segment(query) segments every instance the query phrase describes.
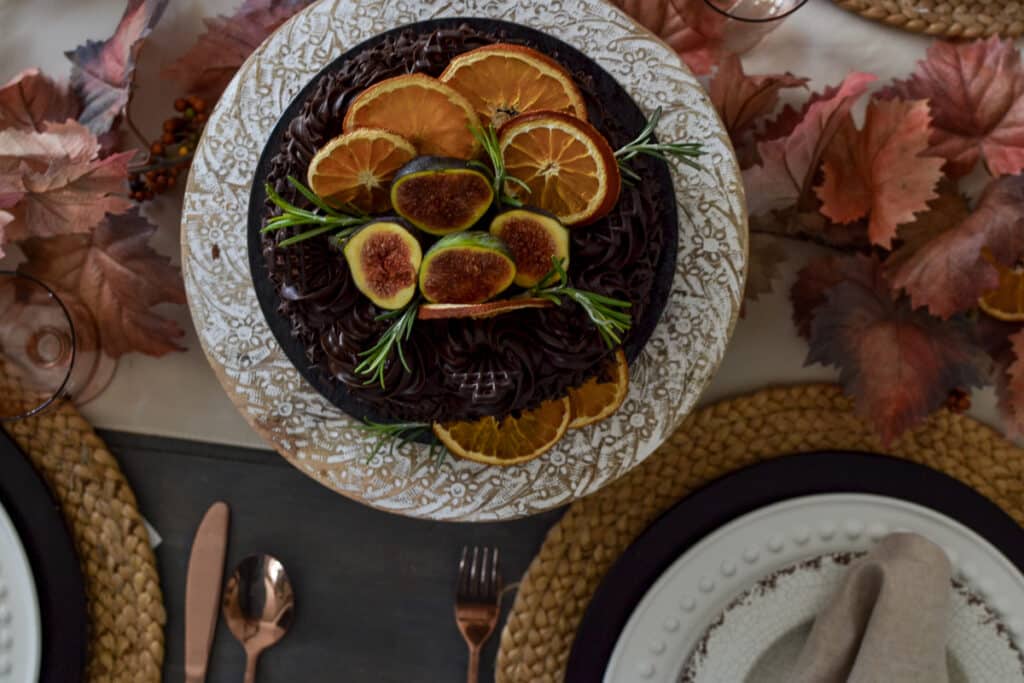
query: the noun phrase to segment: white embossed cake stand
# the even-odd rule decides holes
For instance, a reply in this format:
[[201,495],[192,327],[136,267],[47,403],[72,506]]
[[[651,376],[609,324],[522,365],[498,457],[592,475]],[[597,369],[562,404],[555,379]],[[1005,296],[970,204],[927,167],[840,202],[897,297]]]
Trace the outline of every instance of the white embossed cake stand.
[[[195,157],[184,202],[182,225],[182,261],[190,308],[204,351],[227,393],[250,424],[293,465],[335,491],[387,511],[424,518],[470,521],[510,519],[557,507],[596,490],[629,470],[650,455],[689,413],[720,362],[739,312],[746,272],[747,222],[740,172],[726,134],[706,94],[670,48],[604,0],[553,0],[539,4],[514,0],[323,0],[295,16],[258,48],[233,79],[210,118]],[[294,96],[327,64],[363,40],[398,26],[439,17],[487,17],[522,24],[553,35],[584,52],[618,80],[645,112],[665,108],[657,133],[661,139],[704,143],[704,171],[672,167],[679,218],[678,258],[668,305],[643,351],[632,366],[629,396],[616,415],[586,429],[569,432],[551,452],[526,464],[501,469],[449,458],[435,466],[424,446],[409,443],[366,461],[376,441],[311,387],[287,359],[263,317],[250,279],[246,232],[249,191],[259,156],[275,124]]]

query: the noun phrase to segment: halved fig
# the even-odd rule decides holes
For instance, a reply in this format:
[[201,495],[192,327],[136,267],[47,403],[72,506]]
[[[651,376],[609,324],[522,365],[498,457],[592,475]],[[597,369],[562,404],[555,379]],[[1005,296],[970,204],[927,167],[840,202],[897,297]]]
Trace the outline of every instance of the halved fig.
[[502,212],[493,219],[490,226],[490,233],[504,242],[511,253],[516,265],[515,284],[525,288],[533,287],[552,269],[553,259],[561,259],[563,267],[569,268],[569,232],[553,215],[534,209],[522,208]]
[[553,302],[547,299],[532,297],[527,298],[516,298],[487,302],[479,304],[448,304],[444,303],[424,304],[419,307],[418,318],[424,320],[463,318],[483,319],[518,310],[544,308],[554,306]]
[[419,276],[419,287],[427,301],[433,303],[474,304],[483,303],[505,290],[514,280],[516,269],[513,259],[503,243],[488,233],[469,231],[446,236],[433,245],[424,257]]
[[444,235],[468,229],[484,216],[495,198],[490,179],[484,173],[463,161],[458,159],[440,157],[418,157],[401,168],[392,182],[390,195],[393,208],[397,213],[420,229],[431,234]]
[[417,239],[408,228],[397,219],[380,219],[363,226],[346,242],[343,251],[356,287],[376,305],[385,309],[400,309],[410,302],[416,291],[417,277],[422,261],[422,249]]

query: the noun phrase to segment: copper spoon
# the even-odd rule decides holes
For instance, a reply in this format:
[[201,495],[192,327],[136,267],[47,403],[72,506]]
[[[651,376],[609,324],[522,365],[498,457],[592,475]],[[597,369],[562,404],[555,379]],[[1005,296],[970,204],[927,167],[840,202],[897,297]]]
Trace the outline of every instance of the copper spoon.
[[289,580],[282,564],[274,557],[267,555],[253,555],[242,560],[226,585],[222,604],[224,617],[230,630],[243,646],[247,658],[244,683],[254,683],[257,660],[261,652],[274,644],[283,637],[291,624],[294,607],[294,594]]

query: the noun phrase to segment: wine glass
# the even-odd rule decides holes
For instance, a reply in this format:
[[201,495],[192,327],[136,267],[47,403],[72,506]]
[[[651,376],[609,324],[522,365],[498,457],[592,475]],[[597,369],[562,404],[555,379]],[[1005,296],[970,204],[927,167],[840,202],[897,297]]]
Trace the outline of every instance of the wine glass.
[[793,13],[805,4],[808,0],[703,0],[707,5],[717,12],[737,21],[761,23],[778,21]]
[[96,396],[112,378],[117,363],[100,352],[98,331],[91,316],[83,306],[67,304],[46,284],[32,277],[10,271],[0,271],[0,422],[20,419],[42,412],[63,398],[73,398],[80,404]]

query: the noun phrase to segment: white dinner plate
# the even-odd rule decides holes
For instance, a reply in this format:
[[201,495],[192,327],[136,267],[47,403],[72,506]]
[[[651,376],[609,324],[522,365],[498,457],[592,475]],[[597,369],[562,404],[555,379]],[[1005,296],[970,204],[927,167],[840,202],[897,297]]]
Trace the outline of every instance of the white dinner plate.
[[38,680],[41,661],[41,622],[35,584],[27,556],[14,526],[0,503],[0,683],[34,683]]
[[[779,570],[761,579],[732,602],[704,633],[687,662],[680,678],[681,683],[787,683],[810,632],[814,620],[839,589],[851,563],[863,555],[856,553],[840,553],[806,560]],[[959,581],[953,583],[947,652],[948,683],[1021,683],[1024,679],[1024,666],[1019,649],[992,608]]]
[[[862,494],[830,494],[796,498],[759,509],[721,527],[678,558],[650,588],[631,615],[616,644],[604,676],[605,683],[652,681],[677,683],[692,653],[712,623],[738,598],[765,577],[804,560],[837,553],[867,551],[884,536],[895,531],[915,531],[943,547],[953,564],[956,580],[984,602],[1012,647],[1018,647],[1024,631],[1024,577],[995,547],[959,522],[928,508],[892,498]],[[988,631],[980,627],[970,637],[984,636]],[[984,678],[970,683],[988,683]]]

